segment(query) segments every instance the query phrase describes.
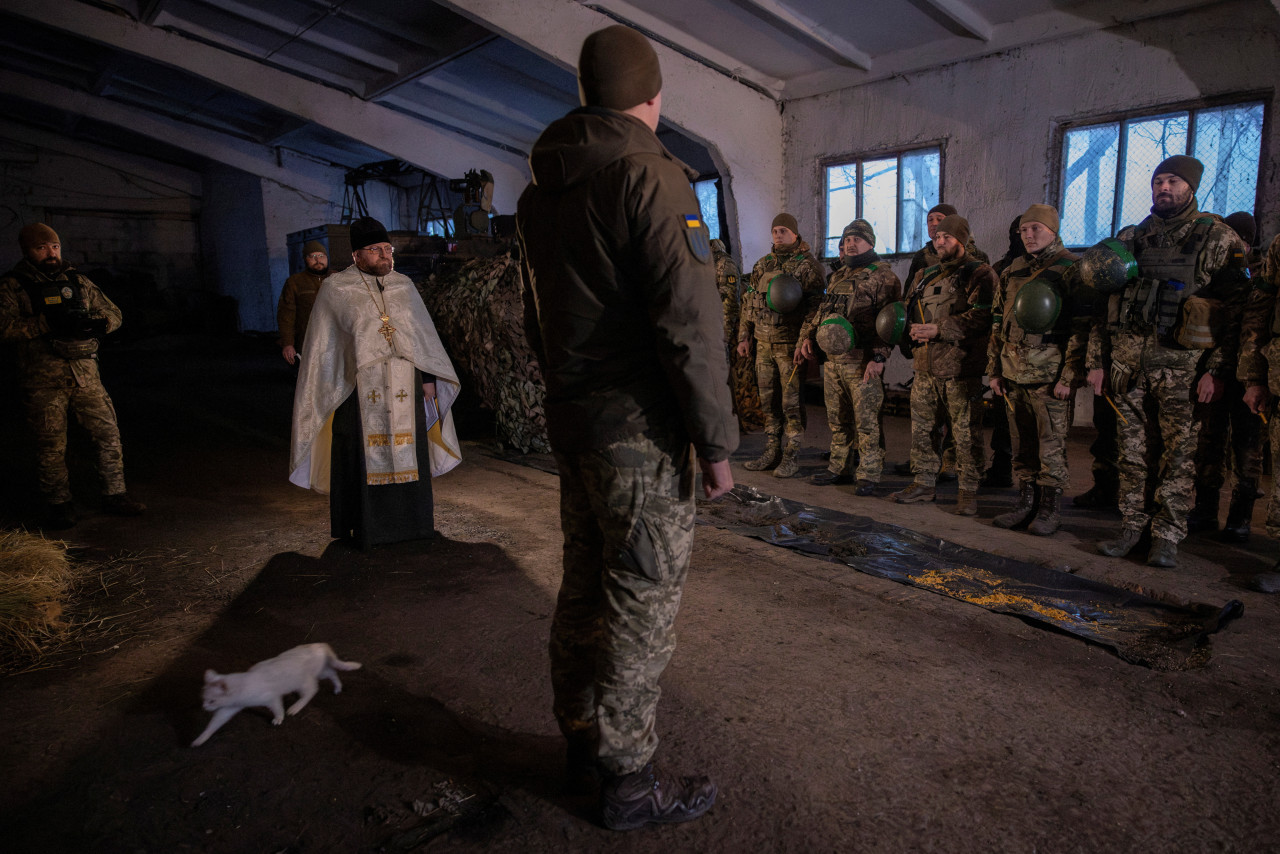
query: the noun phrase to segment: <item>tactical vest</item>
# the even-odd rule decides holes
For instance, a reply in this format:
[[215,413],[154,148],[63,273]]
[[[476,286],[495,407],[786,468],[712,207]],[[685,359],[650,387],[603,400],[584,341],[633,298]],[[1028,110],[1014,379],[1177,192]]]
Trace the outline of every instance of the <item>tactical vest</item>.
[[[1001,313],[993,315],[993,326],[1000,329],[1002,338],[1007,342],[1016,346],[1034,347],[1046,345],[1061,344],[1063,336],[1055,330],[1045,333],[1036,334],[1027,332],[1017,324],[1013,314],[1013,305],[1001,305]],[[1068,250],[1064,249],[1057,257],[1038,272],[1021,283],[1020,288],[1034,281],[1040,281],[1053,287],[1061,299],[1065,296],[1065,281],[1068,272],[1075,262]]]
[[[908,307],[907,323],[937,323],[943,318],[969,309],[966,292],[966,286],[973,272],[983,265],[981,261],[971,260],[963,264],[952,275],[942,276],[942,265],[935,265],[926,269],[921,275],[919,284],[914,288]],[[948,288],[947,283],[954,281],[954,287]],[[955,311],[956,307],[962,307],[960,312]]]
[[768,307],[766,290],[771,279],[785,273],[794,276],[804,284],[800,276],[795,276],[795,269],[806,262],[805,253],[799,252],[783,260],[771,253],[764,258],[767,264],[759,281],[760,289],[755,288],[754,283],[747,290],[744,300],[750,307],[756,328],[755,338],[766,343],[795,341],[804,313],[804,300],[792,313],[785,315],[774,311]]
[[[44,315],[50,326],[55,328],[75,317],[84,318],[88,316],[88,302],[78,275],[72,270],[65,271],[65,278],[51,279],[44,277],[35,277],[25,270],[19,270],[16,274],[28,296],[34,316]],[[49,345],[57,355],[70,359],[88,358],[98,351],[99,343],[95,338],[69,340],[50,335],[48,339]]]
[[837,317],[841,317],[850,320],[853,307],[851,299],[860,283],[867,281],[878,268],[878,264],[873,263],[855,270],[851,275],[831,285],[822,299],[817,316],[818,323]]
[[1179,245],[1171,247],[1144,246],[1142,239],[1136,240],[1133,253],[1138,263],[1139,277],[1128,284],[1121,294],[1118,313],[1108,321],[1113,331],[1132,332],[1145,335],[1154,332],[1162,338],[1168,338],[1177,324],[1182,303],[1200,289],[1196,281],[1197,263],[1215,220],[1205,215],[1196,219],[1193,227]]

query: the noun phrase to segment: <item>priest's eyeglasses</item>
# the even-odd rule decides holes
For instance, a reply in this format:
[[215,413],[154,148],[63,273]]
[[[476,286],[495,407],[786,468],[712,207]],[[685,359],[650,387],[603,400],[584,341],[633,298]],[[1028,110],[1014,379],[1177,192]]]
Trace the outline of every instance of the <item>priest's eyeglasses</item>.
[[378,246],[365,247],[356,251],[364,252],[382,257],[389,257],[393,256],[395,251],[393,246],[388,245]]

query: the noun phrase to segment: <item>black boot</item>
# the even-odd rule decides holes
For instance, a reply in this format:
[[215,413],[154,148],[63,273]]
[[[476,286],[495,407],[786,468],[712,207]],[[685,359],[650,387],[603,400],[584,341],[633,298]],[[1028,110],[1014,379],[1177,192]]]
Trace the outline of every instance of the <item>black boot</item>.
[[1188,534],[1216,531],[1218,527],[1219,490],[1197,487],[1195,504],[1188,514],[1186,523]]
[[1233,491],[1226,520],[1219,537],[1223,542],[1246,543],[1249,539],[1251,522],[1257,491],[1256,481],[1243,479],[1238,481]]
[[1005,513],[998,515],[991,521],[996,528],[1010,529],[1027,521],[1036,512],[1036,491],[1034,483],[1030,480],[1023,480],[1020,484],[1020,489],[1017,502],[1013,508]]
[[1062,492],[1061,487],[1051,486],[1040,486],[1039,491],[1039,507],[1035,518],[1028,527],[1028,533],[1039,536],[1049,536],[1056,532],[1060,525],[1060,499]]
[[715,802],[717,786],[705,776],[681,777],[655,769],[652,763],[648,763],[639,771],[610,778],[602,786],[602,819],[605,826],[613,830],[631,830],[650,824],[677,823],[697,818],[707,811]]
[[1100,511],[1118,511],[1118,484],[1096,483],[1090,490],[1077,496],[1073,500],[1074,505],[1081,508]]
[[995,455],[991,465],[983,475],[980,481],[980,487],[985,489],[1004,488],[1013,487],[1011,458],[1001,455]]

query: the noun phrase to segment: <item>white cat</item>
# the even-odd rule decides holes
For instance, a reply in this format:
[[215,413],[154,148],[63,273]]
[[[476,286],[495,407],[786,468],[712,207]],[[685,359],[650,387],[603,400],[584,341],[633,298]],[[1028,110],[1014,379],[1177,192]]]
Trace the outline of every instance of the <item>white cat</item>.
[[292,693],[299,693],[299,698],[286,710],[289,715],[297,714],[317,693],[320,679],[325,678],[332,682],[335,694],[341,692],[342,686],[336,671],[360,669],[361,663],[340,661],[326,643],[314,643],[295,647],[273,658],[257,663],[244,673],[219,674],[212,670],[205,671],[205,684],[202,692],[203,708],[214,713],[207,727],[193,742],[191,746],[199,746],[242,709],[257,706],[269,707],[274,713],[272,723],[279,726],[284,720],[283,696]]

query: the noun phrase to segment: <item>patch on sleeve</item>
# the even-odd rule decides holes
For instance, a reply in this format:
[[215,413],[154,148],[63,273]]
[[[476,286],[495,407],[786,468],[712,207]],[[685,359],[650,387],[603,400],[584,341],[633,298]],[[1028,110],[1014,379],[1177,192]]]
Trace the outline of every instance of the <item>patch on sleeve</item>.
[[710,263],[712,256],[710,244],[709,231],[698,215],[684,215],[684,221],[686,238],[691,251],[695,258],[702,263]]

